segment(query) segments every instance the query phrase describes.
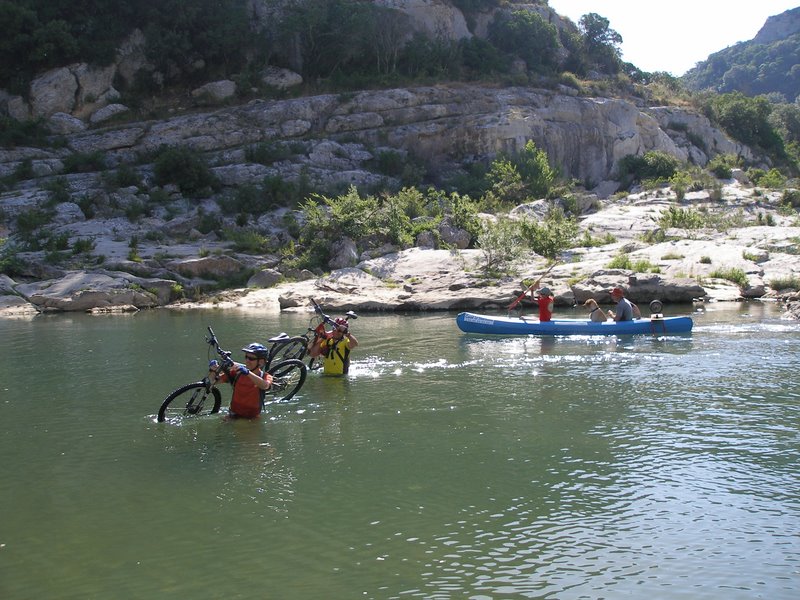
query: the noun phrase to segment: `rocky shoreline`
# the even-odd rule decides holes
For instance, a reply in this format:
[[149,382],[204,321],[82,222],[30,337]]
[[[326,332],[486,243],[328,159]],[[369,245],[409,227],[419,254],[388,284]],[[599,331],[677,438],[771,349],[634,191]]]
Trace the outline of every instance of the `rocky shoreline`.
[[[554,266],[538,255],[522,256],[513,267],[513,275],[488,279],[480,268],[482,251],[411,248],[395,251],[319,277],[307,272],[298,274],[297,280],[287,281],[280,275],[251,278],[252,287],[213,292],[195,301],[173,300],[175,279],[139,276],[120,270],[71,271],[37,281],[19,282],[0,275],[0,317],[16,317],[63,311],[124,312],[160,307],[180,310],[210,308],[257,310],[307,310],[311,296],[331,310],[384,311],[478,310],[504,309],[523,290],[523,279],[534,280],[547,271],[542,283],[555,291],[557,306],[571,306],[593,296],[600,304],[611,302],[608,292],[616,284],[626,288],[631,299],[645,306],[656,297],[666,304],[755,299],[777,301],[785,305],[787,318],[800,319],[800,296],[796,290],[781,290],[770,287],[777,281],[796,281],[800,230],[796,215],[786,216],[778,208],[778,194],[730,181],[724,186],[722,200],[711,200],[707,192],[690,193],[679,203],[668,188],[638,192],[621,199],[599,202],[595,210],[579,218],[580,229],[596,237],[611,236],[615,241],[599,247],[575,248],[564,253]],[[719,209],[721,204],[727,213],[741,215],[739,226],[723,229],[667,230],[658,244],[641,241],[654,227],[660,212],[675,204],[700,210]],[[613,259],[622,255],[651,266],[648,272],[606,267]],[[746,286],[711,275],[726,269],[738,269],[746,274]],[[188,263],[199,261],[204,242],[185,248]],[[257,260],[257,258],[215,256],[209,260]]]

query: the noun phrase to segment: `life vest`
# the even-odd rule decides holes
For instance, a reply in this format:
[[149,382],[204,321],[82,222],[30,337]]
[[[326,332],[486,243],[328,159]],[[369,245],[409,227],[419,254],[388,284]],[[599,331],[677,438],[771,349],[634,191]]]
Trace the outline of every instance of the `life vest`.
[[327,338],[323,343],[321,348],[324,359],[323,364],[324,374],[329,375],[343,375],[348,373],[349,367],[349,358],[350,352],[349,341],[346,337],[338,340],[331,338]]
[[[248,377],[240,381],[241,375],[237,370],[233,370],[223,375],[220,379],[227,380],[233,388],[230,410],[237,415],[242,417],[251,418],[257,417],[263,411],[265,396],[265,390],[259,389]],[[251,372],[262,378],[266,379],[265,374],[259,369]]]

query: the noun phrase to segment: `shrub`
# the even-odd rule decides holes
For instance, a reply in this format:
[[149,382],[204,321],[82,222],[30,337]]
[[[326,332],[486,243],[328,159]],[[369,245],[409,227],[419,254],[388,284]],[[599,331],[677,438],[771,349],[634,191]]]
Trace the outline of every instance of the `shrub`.
[[768,188],[780,188],[784,186],[786,182],[785,176],[776,168],[773,168],[768,171],[753,181],[757,186]]
[[614,269],[624,269],[639,273],[646,273],[648,272],[659,273],[661,268],[653,264],[648,259],[639,259],[633,262],[627,254],[617,254],[608,264],[605,268]]
[[781,196],[780,203],[782,205],[789,206],[793,208],[800,208],[800,190],[794,189],[787,189],[783,191]]
[[16,227],[19,234],[23,237],[32,233],[52,221],[53,215],[52,211],[45,210],[40,208],[33,208],[26,211],[19,213],[16,218]]
[[0,238],[0,273],[5,274],[12,277],[23,272],[23,261],[18,257],[17,253],[18,251],[16,247],[9,244],[6,238]]
[[519,203],[531,198],[543,198],[547,196],[557,176],[556,171],[549,165],[547,154],[542,150],[537,148],[533,141],[529,140],[518,154],[511,156],[503,156],[493,161],[487,174],[487,179],[491,185],[491,190],[500,200],[515,203]]
[[176,184],[182,192],[190,196],[197,197],[207,194],[210,190],[219,187],[219,182],[211,171],[206,162],[197,152],[185,147],[162,147],[159,151],[154,163],[155,184],[162,186],[168,184]]
[[63,171],[66,173],[86,173],[105,170],[107,168],[105,156],[103,152],[98,150],[93,152],[71,154],[64,158],[63,163],[64,166]]
[[71,201],[70,186],[67,179],[64,177],[59,177],[42,186],[49,192],[48,204],[52,206],[58,204]]
[[43,119],[32,121],[20,121],[4,115],[0,115],[0,147],[8,147],[13,148],[19,146],[46,147],[51,145],[48,137],[50,133]]
[[732,176],[732,168],[737,166],[737,160],[735,156],[731,155],[717,155],[710,160],[706,168],[719,179],[730,179]]
[[773,289],[778,291],[791,290],[795,291],[800,289],[800,278],[794,275],[777,278],[769,281],[769,286]]
[[682,209],[670,206],[667,210],[663,212],[659,220],[659,225],[665,229],[670,227],[685,229],[698,229],[706,226],[706,219],[698,211],[691,209]]
[[678,201],[685,199],[685,193],[692,183],[692,178],[686,171],[678,171],[669,178],[669,183],[676,195]]
[[269,240],[265,237],[257,232],[249,229],[234,230],[230,229],[225,229],[224,234],[225,238],[233,243],[234,251],[253,254],[262,254],[269,251]]
[[578,232],[578,226],[574,218],[567,218],[560,209],[552,209],[542,224],[525,218],[519,222],[520,236],[528,247],[535,252],[547,258],[556,258],[564,249],[574,247]]
[[482,230],[478,237],[478,245],[482,252],[483,261],[482,266],[483,270],[491,274],[505,272],[511,262],[519,256],[523,245],[520,236],[518,223],[505,218],[493,222],[487,222],[483,224]]
[[94,250],[96,246],[96,242],[92,239],[88,238],[78,238],[73,242],[72,247],[72,253],[75,255],[85,253],[89,253]]
[[727,280],[737,284],[741,288],[748,286],[748,278],[744,271],[738,268],[720,268],[709,274],[709,277]]
[[141,183],[141,178],[136,170],[131,165],[122,164],[117,169],[114,175],[113,181],[118,188],[122,188],[135,186],[139,186]]
[[674,175],[680,163],[677,158],[664,152],[656,151],[649,151],[642,156],[632,155],[627,155],[621,159],[618,165],[618,174],[621,179],[630,179],[635,181],[654,180],[667,180]]
[[247,161],[262,164],[268,166],[279,160],[284,160],[290,157],[293,153],[289,144],[263,142],[249,146],[245,150],[245,157]]

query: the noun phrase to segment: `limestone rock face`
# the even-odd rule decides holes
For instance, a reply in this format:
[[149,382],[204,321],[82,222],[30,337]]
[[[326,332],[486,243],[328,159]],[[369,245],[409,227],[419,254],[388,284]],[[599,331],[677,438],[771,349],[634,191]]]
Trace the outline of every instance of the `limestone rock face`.
[[463,13],[450,2],[439,0],[375,0],[374,4],[396,10],[408,17],[412,30],[426,33],[433,37],[440,36],[446,39],[456,40],[473,36],[469,30]]
[[[160,121],[133,123],[68,135],[68,145],[74,152],[106,151],[110,163],[129,162],[164,145],[184,145],[195,150],[223,155],[226,162],[218,167],[228,171],[231,184],[260,183],[266,174],[296,181],[303,168],[312,180],[370,185],[381,178],[378,174],[369,175],[362,166],[374,157],[368,147],[415,154],[432,171],[459,166],[465,157],[492,158],[500,152],[518,152],[530,140],[547,153],[553,165],[564,175],[599,186],[597,193],[613,191],[614,187],[600,184],[611,180],[622,156],[656,150],[703,165],[710,157],[694,143],[750,158],[750,152],[711,127],[707,120],[689,111],[676,108],[646,111],[625,100],[576,97],[528,88],[422,87],[418,88],[365,91],[350,97],[323,95],[278,101],[258,101],[208,112],[181,115]],[[288,142],[302,138],[310,148],[307,154],[252,171],[250,182],[235,153],[248,145],[277,140]],[[685,124],[675,130],[668,127],[673,123]]]
[[62,67],[47,72],[33,80],[30,86],[31,111],[34,117],[46,117],[56,112],[71,113],[75,105],[75,98],[78,87],[77,80],[69,67]]
[[157,306],[168,301],[173,282],[168,280],[146,279],[119,272],[93,272],[78,271],[69,273],[60,279],[16,286],[16,291],[35,306],[43,310],[83,311],[98,307],[105,307],[130,305],[139,308],[147,308]]
[[627,298],[636,303],[648,303],[654,299],[658,299],[666,303],[690,303],[694,300],[706,296],[706,291],[695,280],[686,278],[669,278],[654,274],[634,274],[630,271],[620,270],[600,270],[587,279],[572,286],[575,301],[580,305],[590,298],[595,299],[599,304],[612,303],[610,290],[618,286],[625,290]]
[[231,257],[224,255],[218,256],[211,256],[173,261],[168,264],[169,267],[184,275],[197,277],[202,276],[209,276],[219,278],[230,276],[239,273],[244,267],[243,263]]
[[767,44],[788,38],[790,36],[800,32],[800,11],[796,8],[777,15],[770,16],[762,27],[751,42],[758,44]]

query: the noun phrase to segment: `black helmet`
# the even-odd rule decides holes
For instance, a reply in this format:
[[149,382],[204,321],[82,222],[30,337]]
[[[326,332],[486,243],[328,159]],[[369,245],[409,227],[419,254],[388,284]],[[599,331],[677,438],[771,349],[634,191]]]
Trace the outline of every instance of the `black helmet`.
[[252,343],[247,346],[241,349],[242,352],[249,353],[253,354],[260,358],[265,358],[268,356],[269,350],[263,345],[259,343]]

